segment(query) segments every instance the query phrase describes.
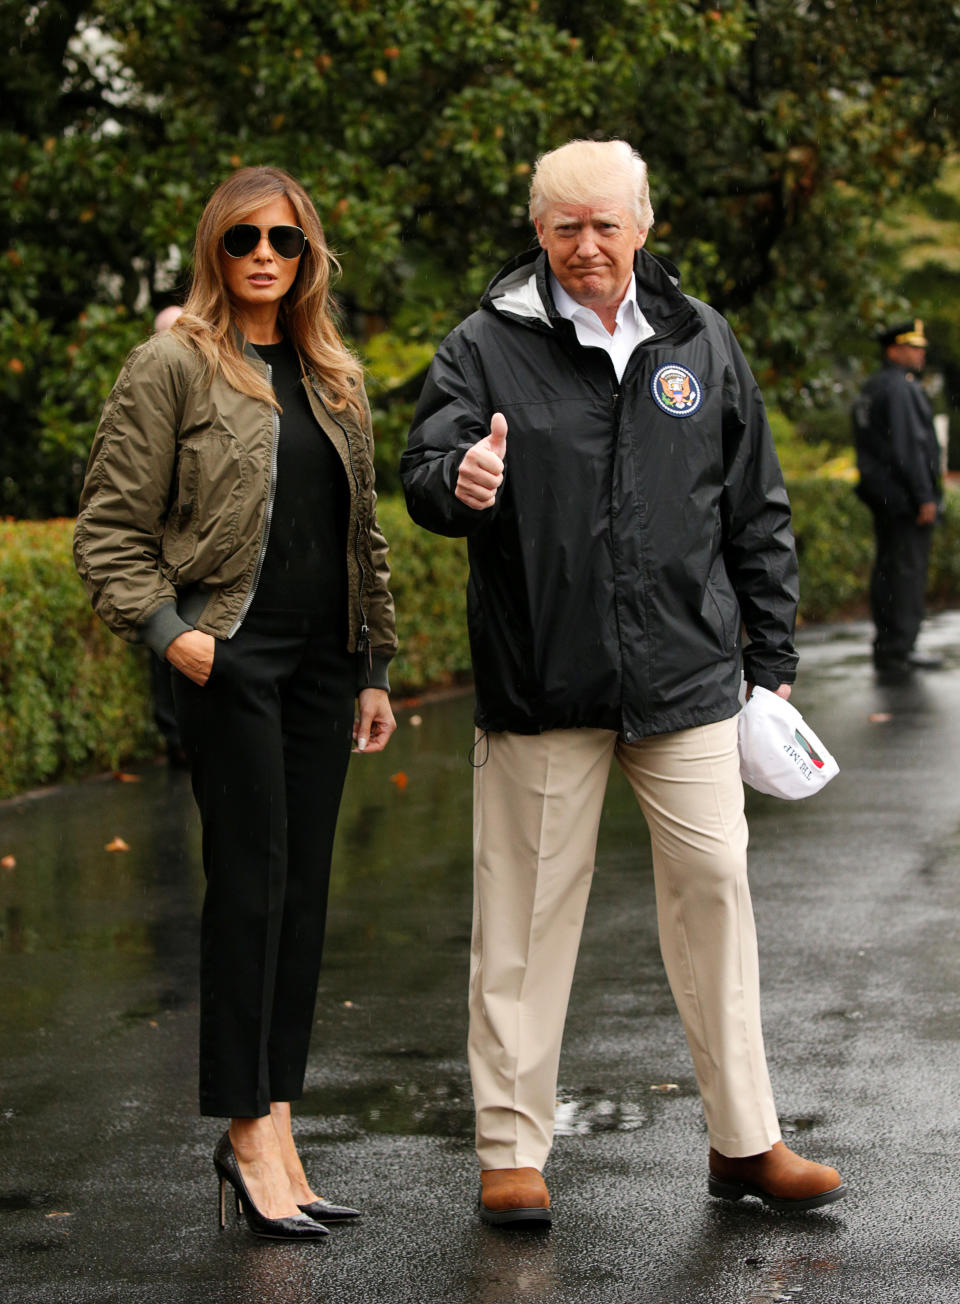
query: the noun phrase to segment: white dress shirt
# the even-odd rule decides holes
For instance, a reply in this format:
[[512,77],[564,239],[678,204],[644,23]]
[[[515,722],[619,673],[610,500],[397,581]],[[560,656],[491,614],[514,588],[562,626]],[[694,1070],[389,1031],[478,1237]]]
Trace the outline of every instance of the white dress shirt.
[[551,289],[556,307],[561,316],[573,322],[579,342],[586,347],[602,347],[608,352],[612,360],[618,381],[622,378],[627,363],[635,347],[643,340],[653,335],[655,331],[637,305],[635,275],[631,275],[629,284],[617,311],[616,324],[613,334],[609,333],[598,315],[590,308],[576,302],[565,290],[551,271],[550,275]]

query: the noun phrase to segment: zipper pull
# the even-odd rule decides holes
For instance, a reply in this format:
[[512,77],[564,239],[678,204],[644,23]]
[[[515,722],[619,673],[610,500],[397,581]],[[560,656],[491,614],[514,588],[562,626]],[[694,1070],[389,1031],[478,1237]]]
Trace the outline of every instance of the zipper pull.
[[370,646],[369,633],[368,625],[362,624],[357,644],[357,652],[361,654],[365,653]]

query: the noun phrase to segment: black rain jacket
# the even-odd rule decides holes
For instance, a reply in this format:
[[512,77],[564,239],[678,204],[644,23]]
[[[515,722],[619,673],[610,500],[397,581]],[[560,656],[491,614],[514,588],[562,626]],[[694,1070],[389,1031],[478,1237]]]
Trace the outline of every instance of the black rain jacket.
[[931,404],[922,386],[912,372],[889,360],[867,380],[853,408],[853,425],[860,479],[857,489],[858,496],[875,512],[887,516],[915,519],[923,502],[941,501],[940,468],[940,451],[936,436]]
[[[635,259],[638,305],[656,333],[635,348],[620,383],[605,349],[584,347],[551,300],[546,255],[531,250],[504,267],[485,292],[481,307],[450,334],[437,351],[422,391],[400,472],[412,519],[436,534],[469,537],[468,619],[477,696],[476,722],[482,729],[532,734],[553,728],[592,727],[616,730],[626,741],[718,721],[736,715],[741,675],[741,623],[750,638],[743,658],[748,681],[770,688],[794,680],[797,657],[792,642],[797,596],[797,568],[789,505],[761,396],[729,326],[714,310],[682,293],[669,265],[642,250]],[[508,419],[505,475],[494,506],[479,513],[454,497],[459,465],[469,446],[486,436],[496,410]]]

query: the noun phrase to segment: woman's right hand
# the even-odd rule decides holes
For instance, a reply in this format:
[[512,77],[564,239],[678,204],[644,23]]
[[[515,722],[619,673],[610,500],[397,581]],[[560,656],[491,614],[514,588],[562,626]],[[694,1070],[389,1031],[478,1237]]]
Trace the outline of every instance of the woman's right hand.
[[190,630],[180,635],[169,644],[165,653],[166,658],[174,667],[199,686],[205,685],[211,673],[213,666],[216,640],[213,636],[198,630]]

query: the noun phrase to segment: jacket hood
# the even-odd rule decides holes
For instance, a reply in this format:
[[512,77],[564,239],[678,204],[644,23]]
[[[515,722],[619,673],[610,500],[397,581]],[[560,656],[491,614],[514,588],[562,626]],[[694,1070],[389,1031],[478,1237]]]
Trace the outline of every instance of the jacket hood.
[[[556,309],[551,292],[548,260],[545,251],[538,248],[528,250],[508,262],[490,281],[481,299],[481,306],[535,329],[553,329],[557,323],[565,321]],[[691,300],[680,289],[680,274],[675,265],[665,258],[640,249],[636,253],[634,263],[639,308],[660,334],[675,335],[679,341],[701,329],[702,322]]]

